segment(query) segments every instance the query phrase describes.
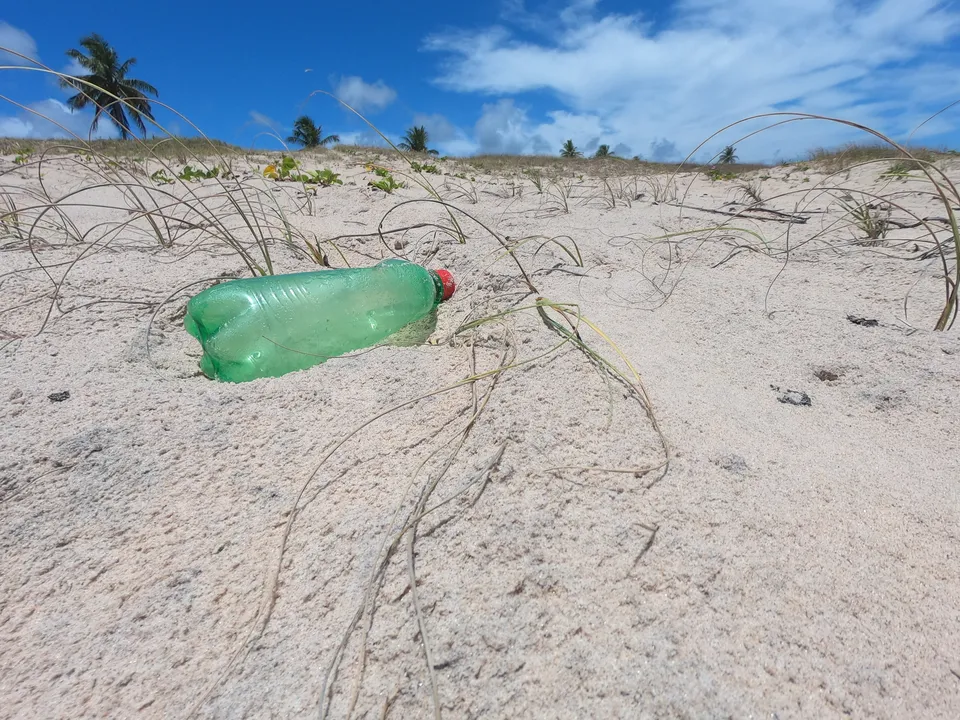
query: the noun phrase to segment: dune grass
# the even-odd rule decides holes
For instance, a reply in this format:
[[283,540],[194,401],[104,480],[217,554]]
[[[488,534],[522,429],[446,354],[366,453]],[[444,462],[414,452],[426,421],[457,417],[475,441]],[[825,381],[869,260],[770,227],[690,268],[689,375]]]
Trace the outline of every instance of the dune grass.
[[27,148],[34,154],[44,154],[52,151],[60,153],[73,152],[77,154],[95,154],[99,157],[113,159],[123,159],[152,157],[160,159],[173,160],[180,158],[217,155],[222,156],[240,157],[250,151],[218,140],[199,137],[165,136],[153,137],[141,141],[111,139],[86,140],[78,136],[67,140],[45,139],[26,139],[0,138],[0,155],[14,155]]
[[[477,171],[493,174],[525,171],[531,169],[537,169],[546,174],[588,174],[601,177],[608,176],[674,172],[680,168],[693,172],[699,171],[712,166],[677,162],[668,163],[612,156],[601,158],[564,158],[556,156],[532,155],[485,155],[481,154],[463,158],[450,158],[461,163],[465,163]],[[749,172],[770,167],[769,165],[754,163],[737,163],[730,166],[741,172]]]
[[810,162],[817,163],[830,172],[842,170],[868,162],[886,160],[893,161],[910,170],[919,170],[923,163],[931,163],[938,157],[949,153],[921,146],[907,146],[899,148],[887,143],[872,142],[868,143],[847,143],[837,148],[814,148],[809,153]]
[[[510,452],[510,439],[486,450],[478,473],[451,487],[449,474],[480,422],[494,422],[487,410],[508,379],[522,384],[528,373],[550,372],[548,360],[568,350],[576,351],[582,372],[595,372],[624,391],[617,396],[633,410],[637,429],[648,428],[656,443],[636,440],[637,464],[616,468],[599,456],[579,465],[554,464],[542,471],[572,478],[586,473],[624,476],[637,489],[668,472],[672,451],[640,372],[610,334],[585,314],[576,302],[547,298],[527,264],[540,253],[556,251],[571,268],[582,269],[589,264],[581,243],[566,235],[510,238],[450,199],[474,204],[489,186],[505,204],[517,200],[517,184],[537,199],[538,216],[567,214],[577,207],[599,207],[612,212],[630,210],[643,191],[655,202],[683,213],[687,195],[706,168],[684,164],[664,165],[612,158],[600,160],[489,156],[438,161],[440,165],[465,164],[486,174],[509,174],[510,181],[495,186],[461,180],[442,194],[420,168],[416,157],[397,148],[375,150],[423,191],[424,197],[398,199],[381,215],[376,233],[318,238],[298,228],[298,216],[311,210],[305,183],[278,183],[244,168],[240,149],[203,138],[168,137],[164,140],[88,142],[81,138],[33,143],[25,160],[0,171],[0,252],[28,252],[34,264],[11,274],[41,273],[50,287],[32,302],[48,304],[36,334],[51,331],[51,319],[64,308],[72,268],[120,245],[148,252],[155,260],[192,258],[192,271],[177,288],[155,288],[150,298],[122,297],[123,302],[145,303],[155,319],[165,304],[182,301],[184,292],[214,281],[203,272],[203,253],[234,253],[251,276],[278,272],[274,257],[279,247],[290,251],[307,268],[318,268],[327,248],[348,261],[340,242],[350,236],[364,248],[354,259],[399,252],[387,238],[416,229],[434,234],[434,242],[483,243],[493,257],[487,265],[457,278],[475,295],[454,329],[441,339],[438,357],[449,364],[466,362],[469,369],[456,382],[396,401],[333,439],[301,484],[279,523],[278,547],[256,612],[234,649],[198,695],[189,715],[197,714],[260,639],[270,624],[282,579],[290,536],[306,505],[339,481],[333,466],[347,443],[411,407],[441,395],[456,395],[465,401],[423,451],[402,502],[396,506],[365,580],[362,599],[353,610],[319,678],[320,717],[328,716],[337,697],[349,715],[358,710],[372,629],[389,566],[405,562],[413,618],[424,656],[423,676],[430,687],[434,717],[440,717],[442,704],[431,640],[430,617],[419,598],[416,550],[424,521],[456,522],[466,510],[453,499],[470,496],[469,506],[482,501],[490,475]],[[729,244],[731,253],[754,251],[786,265],[796,248],[790,241],[791,224],[804,222],[807,208],[826,197],[846,208],[805,244],[821,241],[836,248],[836,227],[853,227],[877,240],[856,213],[882,201],[925,230],[924,251],[943,269],[944,301],[935,329],[951,328],[957,313],[957,266],[960,235],[952,207],[960,202],[956,187],[934,163],[869,129],[863,129],[892,147],[892,156],[928,180],[927,192],[943,201],[946,223],[918,217],[882,193],[853,195],[832,174],[808,188],[761,196],[757,186],[746,207],[730,212],[726,222],[668,232],[658,236],[617,238],[638,248],[638,265],[665,303],[677,285],[675,263],[681,273],[680,242]],[[779,212],[787,226],[785,245],[776,245],[749,225],[762,205],[789,198],[795,202],[791,213]],[[56,194],[42,181],[45,172],[66,167],[82,172],[87,180],[75,189]],[[230,171],[196,183],[178,177],[184,163],[221,165]],[[867,150],[853,163],[850,152],[838,154],[838,172],[891,160]],[[519,318],[535,320],[539,335],[529,344],[516,341],[514,327]],[[425,219],[416,225],[391,227],[388,222],[401,208],[415,208]],[[328,158],[332,152],[368,162],[371,149],[339,148],[301,156]],[[500,292],[480,290],[493,269],[508,276],[508,286]],[[665,244],[669,250],[667,264],[647,273],[646,258]],[[96,209],[105,219],[83,228],[74,217],[78,208]],[[486,342],[497,359],[483,366],[476,349]],[[349,662],[355,669],[352,687],[342,688],[342,669]],[[64,253],[54,264],[43,261],[43,252],[54,247]],[[158,184],[150,175],[161,168],[173,182]],[[22,156],[26,142],[0,146]],[[742,173],[765,166],[729,165]],[[114,299],[105,287],[103,303]],[[650,524],[650,543],[657,528]]]
[[[873,129],[848,120],[807,113],[773,112],[744,118],[720,129],[691,151],[689,159],[720,134],[728,132],[746,123],[764,120],[773,123],[743,136],[735,144],[780,125],[801,121],[815,121],[837,124],[860,131],[870,138],[869,143],[848,145],[835,151],[814,151],[828,175],[809,187],[786,191],[765,199],[765,203],[788,198],[795,201],[793,214],[777,213],[778,218],[790,223],[805,223],[804,213],[825,197],[842,208],[843,216],[828,223],[804,244],[811,245],[818,241],[834,248],[838,246],[831,233],[844,223],[860,231],[861,237],[851,238],[854,244],[876,245],[890,226],[902,228],[922,228],[925,236],[910,242],[919,249],[912,257],[923,260],[936,259],[943,286],[943,303],[932,326],[938,332],[952,328],[959,312],[958,281],[960,274],[960,233],[954,208],[960,205],[960,191],[936,161],[937,157],[920,148],[916,152]],[[896,200],[896,193],[870,193],[843,185],[851,170],[879,165],[882,170],[889,170],[892,161],[903,167],[914,167],[927,186],[919,194],[936,200],[943,207],[944,217],[920,217]],[[771,251],[769,244],[759,247],[748,243],[737,248],[781,256],[784,267],[797,247],[791,245],[790,228],[785,232],[786,248],[782,251]],[[757,201],[735,212],[713,210],[739,221],[760,211],[763,202]],[[701,238],[701,243],[711,242],[728,227],[724,223]],[[903,212],[907,217],[900,221],[886,217],[886,206]],[[679,200],[681,208],[687,205],[689,186]],[[858,202],[851,199],[858,192],[863,200]],[[671,175],[671,182],[680,174],[680,168]],[[903,300],[906,321],[908,297]],[[668,298],[671,291],[663,291],[664,298]],[[858,162],[847,162],[858,157]]]
[[[5,233],[3,252],[28,252],[34,265],[13,271],[11,278],[37,272],[48,278],[49,290],[36,301],[47,302],[47,311],[34,333],[52,332],[69,294],[69,276],[75,267],[118,248],[143,252],[157,259],[191,259],[193,277],[175,288],[156,288],[150,298],[123,298],[125,302],[142,303],[153,316],[144,329],[148,344],[151,325],[164,306],[217,280],[203,276],[204,254],[228,252],[238,257],[251,276],[277,273],[276,248],[290,250],[308,266],[317,262],[322,247],[337,247],[336,238],[311,238],[298,228],[297,215],[308,211],[309,200],[298,196],[296,183],[279,183],[243,166],[243,154],[235,148],[203,138],[90,142],[75,136],[66,140],[9,144],[24,160],[0,171],[0,226]],[[503,253],[495,262],[510,261],[520,291],[502,299],[486,298],[491,313],[460,324],[444,347],[447,356],[467,348],[472,372],[456,383],[404,401],[363,421],[336,441],[307,477],[286,517],[276,564],[266,582],[265,598],[246,634],[192,708],[196,713],[267,628],[281,577],[287,540],[309,492],[322,493],[335,479],[320,479],[341,446],[378,421],[432,396],[466,390],[473,399],[452,437],[437,436],[421,467],[439,457],[442,463],[425,477],[411,477],[412,505],[397,507],[400,529],[387,537],[365,595],[323,680],[321,716],[326,714],[346,647],[359,622],[368,631],[378,604],[384,571],[405,547],[416,621],[422,640],[435,713],[439,717],[440,703],[430,647],[429,619],[419,601],[414,556],[421,520],[451,506],[452,495],[435,501],[447,472],[461,452],[505,374],[530,366],[549,372],[543,361],[571,347],[583,356],[584,366],[625,385],[628,402],[636,402],[659,438],[658,457],[638,467],[612,468],[600,458],[581,467],[552,467],[550,473],[619,473],[638,478],[648,473],[667,471],[671,453],[639,374],[613,340],[570,303],[550,301],[542,295],[512,244],[476,217],[441,198],[414,157],[395,148],[393,157],[408,168],[403,173],[426,192],[426,198],[398,201],[382,215],[375,241],[389,251],[387,220],[394,211],[415,202],[443,217],[431,223],[440,240],[463,243],[469,240],[463,222],[481,231],[469,241],[490,243]],[[520,357],[509,326],[520,313],[538,318],[543,334],[554,339],[530,357]],[[498,342],[500,360],[491,368],[476,367],[477,334],[492,325],[505,328]],[[509,447],[505,443],[490,456],[485,471],[455,494],[473,493],[472,503],[480,502],[486,478]],[[68,167],[84,180],[68,191],[54,190],[44,176]],[[74,220],[79,209],[95,210],[102,219],[92,226],[81,226]],[[360,671],[348,705],[355,707],[362,679],[366,638],[358,659]],[[576,242],[552,241],[582,265]],[[183,173],[185,166],[226,168],[226,172]],[[561,180],[553,182],[564,201],[570,196],[570,185]],[[498,197],[513,197],[517,183],[497,187]],[[43,259],[50,248],[59,251],[55,264]],[[99,302],[115,301],[108,286]],[[467,275],[457,279],[469,286],[479,281]]]

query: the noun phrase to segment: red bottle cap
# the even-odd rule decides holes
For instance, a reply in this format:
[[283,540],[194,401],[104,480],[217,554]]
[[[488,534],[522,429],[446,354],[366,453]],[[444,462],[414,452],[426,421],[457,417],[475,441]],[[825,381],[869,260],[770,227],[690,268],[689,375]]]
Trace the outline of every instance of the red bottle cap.
[[456,288],[456,284],[452,274],[447,270],[443,269],[439,269],[435,271],[441,281],[443,289],[443,294],[441,300],[445,301],[451,297],[454,293]]

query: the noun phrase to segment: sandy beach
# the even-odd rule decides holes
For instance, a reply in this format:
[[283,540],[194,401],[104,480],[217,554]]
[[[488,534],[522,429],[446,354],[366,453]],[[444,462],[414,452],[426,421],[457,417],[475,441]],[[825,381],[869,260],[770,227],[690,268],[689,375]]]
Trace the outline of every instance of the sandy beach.
[[[296,155],[305,170],[332,168],[344,184],[321,187],[263,177],[273,153],[233,157],[232,178],[163,184],[150,180],[158,161],[119,160],[112,166],[77,154],[0,160],[0,190],[19,210],[0,229],[0,418],[0,718],[100,717],[559,718],[960,718],[960,406],[960,330],[934,331],[944,300],[943,267],[915,213],[945,239],[944,211],[922,179],[883,176],[883,163],[831,172],[815,163],[758,169],[715,181],[702,172],[660,173],[619,161],[517,166],[433,160],[442,174],[414,175],[398,156],[336,150]],[[370,265],[393,255],[452,272],[460,287],[439,309],[430,340],[394,342],[282,377],[237,384],[214,382],[198,373],[199,345],[182,328],[185,302],[217,279],[252,275],[243,253],[263,264],[266,246],[274,273],[322,269],[310,254],[336,267]],[[840,185],[864,203],[877,194],[894,200],[874,209],[893,222],[875,242],[864,237],[840,202]],[[407,185],[389,194],[371,187],[371,162]],[[445,209],[418,180],[455,206],[462,243]],[[937,165],[960,181],[960,160],[941,158]]]

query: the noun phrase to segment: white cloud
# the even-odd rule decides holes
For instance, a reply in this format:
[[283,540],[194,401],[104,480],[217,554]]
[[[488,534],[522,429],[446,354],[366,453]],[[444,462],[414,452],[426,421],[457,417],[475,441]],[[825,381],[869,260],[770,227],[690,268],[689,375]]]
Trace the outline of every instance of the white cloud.
[[[938,0],[718,0],[679,0],[672,8],[667,26],[654,26],[642,15],[599,14],[603,4],[590,0],[576,0],[559,13],[560,22],[545,22],[546,38],[520,40],[502,27],[427,38],[426,47],[444,54],[446,62],[437,83],[450,90],[502,97],[546,90],[556,99],[547,123],[536,124],[487,104],[477,128],[478,143],[531,149],[537,136],[554,148],[569,136],[581,147],[595,141],[644,148],[658,142],[652,153],[661,153],[673,143],[681,157],[726,124],[751,115],[783,109],[822,113],[862,122],[901,137],[937,108],[930,105],[960,96],[960,68],[944,60],[943,46],[960,38],[960,13]],[[743,160],[798,155],[813,145],[830,144],[851,138],[851,132],[841,126],[802,122],[751,138],[737,150]],[[709,155],[737,138],[727,135],[708,144]],[[938,52],[937,63],[923,59],[930,52]],[[738,136],[760,125],[744,125]],[[522,24],[532,25],[528,14]]]
[[249,112],[250,121],[255,124],[261,125],[272,128],[276,128],[280,126],[276,121],[262,113],[253,110]]
[[484,154],[522,154],[555,155],[567,139],[575,139],[575,144],[581,151],[591,152],[604,142],[611,144],[606,138],[614,133],[596,115],[571,113],[563,110],[547,112],[548,122],[537,124],[530,120],[527,109],[517,105],[513,99],[503,98],[494,103],[484,104],[481,115],[474,128],[477,151]]
[[78,76],[85,76],[91,73],[85,68],[75,59],[71,58],[67,64],[62,68],[60,72],[67,75],[75,77]]
[[658,162],[663,162],[678,161],[684,158],[678,149],[675,143],[666,139],[656,139],[650,143],[649,154],[646,159]]
[[33,126],[30,122],[18,117],[2,117],[0,120],[0,137],[9,138],[25,138],[32,137]]
[[413,118],[412,124],[415,126],[423,126],[427,130],[430,141],[440,143],[450,141],[455,139],[460,135],[460,131],[444,116],[440,114],[432,114],[416,113]]
[[362,131],[353,131],[339,132],[340,144],[345,145],[356,145],[378,147],[387,147],[386,143],[381,136],[371,130],[364,130]]
[[474,155],[477,151],[478,147],[476,142],[464,134],[454,139],[436,144],[435,148],[439,150],[441,154],[445,156],[464,157]]
[[428,146],[438,150],[444,155],[461,156],[473,154],[477,149],[477,143],[462,129],[458,127],[442,114],[432,114],[416,113],[413,118],[413,125],[425,127],[428,134]]
[[559,13],[559,18],[562,23],[569,26],[574,26],[590,20],[597,4],[599,0],[571,0],[567,6]]
[[543,139],[549,148],[548,154],[558,154],[561,146],[567,139],[572,139],[580,150],[585,152],[596,148],[601,142],[612,144],[611,139],[616,133],[599,115],[592,113],[584,113],[580,114],[563,111],[552,111],[547,114],[551,121],[547,123],[543,123],[534,128],[535,135]]
[[355,76],[348,76],[340,79],[336,86],[334,93],[338,98],[360,112],[375,112],[383,109],[393,102],[397,96],[396,91],[385,84],[382,80],[378,80],[374,83],[365,83],[361,77]]
[[533,138],[529,126],[529,121],[525,110],[515,105],[513,99],[502,99],[493,104],[484,104],[482,114],[475,127],[475,134],[477,139],[479,152],[486,154],[518,154],[532,151]]
[[[28,33],[5,22],[0,21],[0,47],[17,52],[34,60],[38,59],[36,43]],[[29,61],[8,52],[0,51],[0,65],[30,65]]]
[[28,105],[29,110],[20,112],[17,116],[0,117],[0,137],[25,138],[44,138],[97,139],[118,137],[118,133],[108,118],[102,117],[97,130],[91,137],[90,128],[93,117],[93,112],[75,112],[61,101],[52,98]]
[[280,123],[266,115],[252,109],[249,113],[249,120],[247,124],[251,124],[263,127],[268,129],[274,133],[287,135],[283,131]]

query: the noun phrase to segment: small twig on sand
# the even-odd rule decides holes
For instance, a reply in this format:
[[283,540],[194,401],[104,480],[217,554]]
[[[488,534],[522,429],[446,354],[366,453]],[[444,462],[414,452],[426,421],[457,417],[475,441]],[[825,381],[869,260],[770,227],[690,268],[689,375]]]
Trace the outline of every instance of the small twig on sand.
[[[786,213],[766,208],[745,208],[737,212],[706,208],[688,205],[672,204],[673,206],[688,210],[692,210],[729,216],[734,217],[746,217],[755,219],[789,223],[792,224],[805,224],[809,218],[805,216]],[[758,217],[755,213],[764,213],[772,217]]]

